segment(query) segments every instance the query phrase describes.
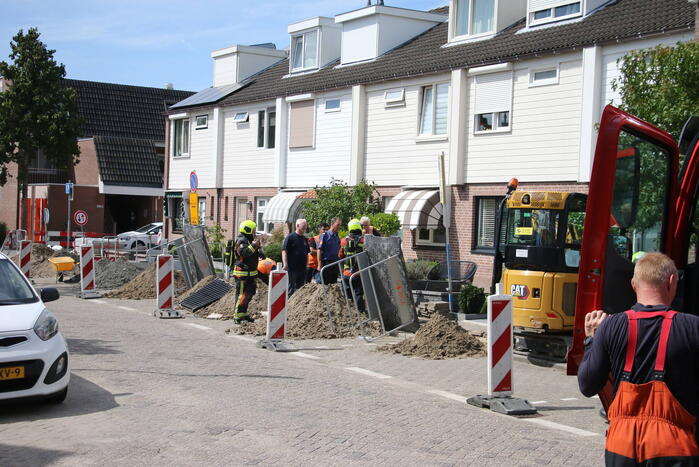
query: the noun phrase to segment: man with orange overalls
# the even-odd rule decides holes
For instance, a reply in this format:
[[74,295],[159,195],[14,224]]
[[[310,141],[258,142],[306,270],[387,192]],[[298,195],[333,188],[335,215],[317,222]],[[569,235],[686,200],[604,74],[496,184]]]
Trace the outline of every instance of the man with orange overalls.
[[672,259],[660,253],[648,253],[636,262],[632,284],[638,301],[629,311],[608,316],[603,311],[594,311],[585,316],[585,354],[578,373],[578,381],[581,392],[589,398],[602,390],[611,372],[616,396],[607,411],[609,421],[605,453],[606,466],[670,466],[699,466],[699,452],[696,427],[699,411],[699,317],[670,310],[677,289],[678,273]]

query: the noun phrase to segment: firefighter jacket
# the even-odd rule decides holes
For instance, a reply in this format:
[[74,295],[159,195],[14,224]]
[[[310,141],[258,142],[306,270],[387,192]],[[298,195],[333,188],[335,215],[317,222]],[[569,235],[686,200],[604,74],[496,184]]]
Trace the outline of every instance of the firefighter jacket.
[[343,267],[345,275],[351,274],[358,271],[359,269],[356,259],[351,257],[362,252],[364,248],[363,244],[364,242],[364,238],[362,234],[350,234],[341,240],[341,245],[339,254],[340,258],[350,258],[348,261],[344,262]]
[[234,255],[231,259],[235,258],[235,262],[233,265],[229,264],[232,270],[232,274],[237,277],[257,276],[258,273],[257,268],[259,259],[264,257],[261,250],[252,245],[252,237],[241,233],[236,239],[234,247]]

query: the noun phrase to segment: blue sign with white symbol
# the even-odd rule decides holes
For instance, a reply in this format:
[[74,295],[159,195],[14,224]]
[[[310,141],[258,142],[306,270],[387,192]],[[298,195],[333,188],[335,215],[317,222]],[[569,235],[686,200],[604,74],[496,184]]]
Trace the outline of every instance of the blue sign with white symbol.
[[71,194],[73,184],[69,182],[70,183],[65,183],[65,193],[67,194]]
[[198,187],[198,179],[197,175],[195,171],[190,172],[190,188],[192,192],[196,192]]

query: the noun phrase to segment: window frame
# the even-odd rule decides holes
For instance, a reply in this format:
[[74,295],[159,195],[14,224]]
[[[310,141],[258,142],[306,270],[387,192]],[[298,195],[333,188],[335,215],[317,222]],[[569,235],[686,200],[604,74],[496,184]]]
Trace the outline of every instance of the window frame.
[[237,112],[234,114],[232,122],[237,124],[244,123],[249,123],[249,112],[247,111],[243,111],[241,112]]
[[[434,240],[435,230],[443,230],[446,234],[446,230],[443,226],[438,229],[433,229],[415,228],[415,246],[438,247],[446,247],[446,242],[435,242]],[[428,232],[429,239],[427,240],[420,239],[420,233],[424,231]]]
[[[384,104],[385,108],[405,106],[406,103],[405,98],[405,88],[395,88],[389,89],[384,91]],[[397,92],[401,93],[399,98],[393,98],[389,99],[388,94]]]
[[[173,157],[178,159],[190,157],[191,131],[190,117],[187,117],[173,120],[173,147],[172,151]],[[178,137],[180,134],[183,140],[180,151],[178,153]],[[178,131],[178,126],[179,124],[182,128]],[[184,128],[186,122],[186,132]]]
[[[205,115],[199,115],[195,116],[195,130],[207,129],[208,127],[208,114],[203,114]],[[203,123],[200,123],[200,119],[203,119]]]
[[[263,216],[266,210],[267,206],[272,197],[255,197],[255,219],[257,226],[257,232],[264,234],[270,234],[274,228],[274,223],[268,223],[266,226],[262,221],[261,215]],[[264,205],[260,205],[260,201],[264,201]],[[270,226],[269,230],[266,229]]]
[[[532,11],[528,13],[528,25],[533,26],[571,19],[574,18],[581,17],[583,12],[582,0],[578,1],[572,1],[539,10]],[[557,8],[577,4],[579,5],[579,12],[560,16],[555,16],[555,11]],[[535,14],[546,11],[550,13],[547,17],[540,19],[535,19]]]
[[[418,119],[417,138],[446,138],[449,134],[449,95],[450,91],[449,82],[441,82],[428,85],[420,86],[420,103]],[[447,98],[446,105],[447,125],[444,133],[436,133],[437,107],[437,88],[441,85],[447,85]],[[424,97],[427,88],[432,88],[432,133],[422,133],[425,106]]]
[[[315,28],[310,30],[293,34],[291,38],[289,56],[290,73],[297,73],[311,70],[315,70],[319,68],[320,52],[321,32],[319,28]],[[307,51],[306,48],[306,36],[313,33],[316,34],[316,64],[308,67],[304,66]],[[301,38],[302,43],[301,50],[301,61],[300,59],[301,66],[296,68],[293,67],[294,61],[294,42],[297,38]]]
[[[557,65],[553,66],[530,69],[529,72],[529,87],[538,87],[542,86],[555,85],[559,84],[560,76],[560,67],[557,63]],[[536,73],[549,72],[551,71],[555,71],[555,78],[550,78],[536,79]]]
[[474,196],[474,208],[473,231],[473,235],[471,253],[478,254],[491,255],[495,254],[494,242],[496,233],[495,228],[497,227],[493,224],[493,246],[491,247],[480,244],[480,219],[482,211],[481,201],[491,200],[495,200],[495,205],[494,222],[497,223],[498,207],[503,198],[502,196],[484,195],[482,196]]
[[[326,98],[324,104],[324,112],[327,113],[340,112],[342,109],[342,99],[340,98]],[[328,103],[330,102],[337,102],[339,106],[332,108],[328,109]]]
[[[498,12],[498,0],[493,0],[493,15],[491,24],[491,28],[489,31],[475,34],[473,33],[474,7],[474,0],[453,0],[453,8],[450,8],[450,28],[451,41],[460,41],[468,39],[485,37],[490,36],[496,33],[497,27],[496,21]],[[467,32],[464,34],[457,34],[457,24],[459,5],[462,2],[468,2]]]
[[[502,110],[504,111],[491,112],[487,112],[479,114],[474,114],[474,134],[483,134],[504,133],[511,132],[512,125],[511,116],[511,110]],[[488,115],[488,114],[492,115],[493,128],[486,130],[482,130],[478,129],[479,123],[479,119],[481,115]],[[503,113],[508,113],[508,126],[504,127],[499,127],[499,114]]]
[[[257,139],[256,144],[258,149],[274,149],[276,141],[276,107],[268,107],[257,111],[258,118],[256,137]],[[270,125],[270,112],[274,113],[274,125]],[[270,127],[274,127],[274,137],[270,139],[271,134]],[[263,133],[259,133],[261,129]],[[263,145],[259,145],[261,141]]]

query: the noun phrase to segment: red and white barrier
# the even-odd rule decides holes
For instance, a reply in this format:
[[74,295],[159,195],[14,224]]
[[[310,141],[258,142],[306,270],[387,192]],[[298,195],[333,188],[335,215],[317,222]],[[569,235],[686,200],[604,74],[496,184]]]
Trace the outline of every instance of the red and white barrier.
[[487,333],[488,355],[488,394],[492,396],[508,396],[513,394],[512,374],[513,352],[512,314],[513,308],[513,297],[509,295],[492,295],[487,298],[488,302],[487,306],[488,326]]
[[95,273],[94,252],[92,246],[82,246],[80,249],[80,272],[81,290],[83,298],[85,298],[90,294],[95,292]]
[[20,242],[19,266],[23,274],[28,278],[30,277],[30,266],[31,260],[32,242],[25,240]]
[[284,340],[287,314],[288,276],[287,272],[283,270],[275,271],[270,272],[269,283],[268,306],[268,312],[266,334],[266,340],[271,342]]
[[183,316],[179,311],[174,309],[174,299],[175,295],[174,284],[174,260],[172,255],[163,254],[157,256],[156,281],[157,299],[157,309],[154,314],[162,318],[179,318]]

